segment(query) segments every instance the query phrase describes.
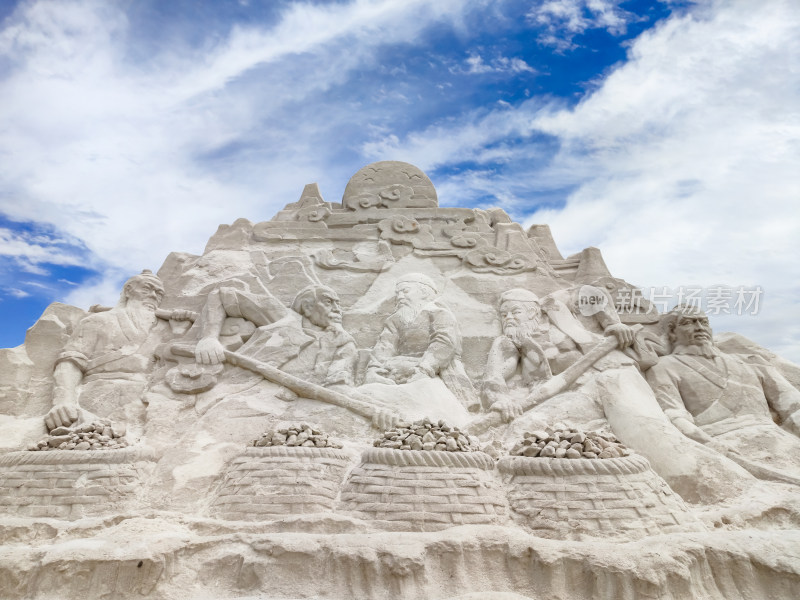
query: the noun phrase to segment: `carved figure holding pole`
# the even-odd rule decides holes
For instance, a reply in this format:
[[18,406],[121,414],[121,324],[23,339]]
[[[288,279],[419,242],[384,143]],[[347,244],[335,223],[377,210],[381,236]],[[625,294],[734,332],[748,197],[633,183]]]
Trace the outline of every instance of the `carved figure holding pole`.
[[[633,359],[619,351],[620,346],[626,347],[640,328],[612,328],[606,338],[588,332],[563,303],[548,297],[542,300],[527,290],[513,289],[502,294],[498,308],[503,322],[503,334],[494,341],[488,358],[484,399],[491,403],[491,413],[475,420],[468,427],[474,434],[503,422],[515,421],[510,427],[524,428],[526,419],[553,422],[567,420],[589,427],[609,426],[623,443],[646,457],[658,473],[687,500],[731,497],[751,484],[752,478],[744,469],[721,455],[685,437],[666,417]],[[571,359],[566,366],[562,353]]]
[[[373,406],[352,388],[357,351],[353,338],[341,326],[342,312],[339,297],[333,289],[316,282],[297,292],[290,310],[265,289],[260,293],[242,291],[242,284],[223,286],[210,293],[197,325],[200,338],[194,349],[195,360],[200,365],[214,365],[226,362],[251,371],[285,388],[284,400],[300,396],[337,405],[370,419],[378,428],[389,428],[397,419],[390,411]],[[246,319],[258,327],[245,344],[233,352],[223,346],[219,338],[227,317]]]

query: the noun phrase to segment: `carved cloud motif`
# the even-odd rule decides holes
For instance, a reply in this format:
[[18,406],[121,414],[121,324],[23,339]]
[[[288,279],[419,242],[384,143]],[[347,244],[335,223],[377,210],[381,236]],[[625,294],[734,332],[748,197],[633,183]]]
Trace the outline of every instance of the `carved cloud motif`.
[[322,205],[312,205],[300,209],[297,213],[297,218],[300,220],[306,219],[311,222],[318,222],[323,220],[331,214],[331,210],[328,206]]
[[347,207],[354,210],[361,209],[366,209],[374,207],[382,208],[395,207],[407,207],[414,193],[413,188],[402,184],[392,184],[380,190],[377,194],[369,193],[363,193],[358,195],[353,198],[349,198],[346,202]]
[[378,194],[382,201],[383,206],[389,206],[391,202],[400,201],[402,206],[409,201],[413,194],[413,190],[411,187],[400,184],[392,184]]
[[498,274],[512,274],[535,270],[537,267],[529,258],[522,254],[513,254],[506,251],[495,248],[484,246],[471,251],[465,255],[463,259],[464,263],[477,272],[488,272]]
[[417,221],[401,215],[380,221],[377,226],[381,232],[381,238],[397,244],[406,244],[414,246],[416,248],[425,248],[432,244],[434,240],[430,225],[422,225]]
[[452,245],[458,248],[476,248],[487,245],[488,243],[479,233],[471,232],[461,232],[458,234],[453,236],[450,240]]

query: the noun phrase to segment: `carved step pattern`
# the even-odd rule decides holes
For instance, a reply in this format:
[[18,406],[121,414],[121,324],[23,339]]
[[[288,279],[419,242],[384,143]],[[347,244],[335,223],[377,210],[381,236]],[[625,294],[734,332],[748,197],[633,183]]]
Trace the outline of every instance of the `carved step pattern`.
[[481,452],[408,451],[378,448],[370,448],[362,454],[361,464],[351,472],[342,491],[340,510],[358,518],[382,523],[387,529],[398,531],[435,531],[462,524],[501,524],[507,521],[507,503],[502,489],[493,476],[494,462],[489,456]]
[[93,451],[58,450],[43,452],[13,452],[0,457],[0,514],[22,517],[45,517],[73,520],[88,516],[117,514],[136,508],[139,493],[143,488],[142,483],[152,471],[155,459],[152,451],[133,448]]
[[212,515],[227,520],[242,520],[253,521],[297,515],[332,511],[351,456],[343,450],[328,448],[274,446],[270,447],[248,447],[243,455],[233,460],[225,475],[219,492],[211,507]]
[[539,536],[560,539],[582,539],[593,536],[608,537],[624,536],[628,540],[650,535],[680,531],[705,531],[704,527],[689,511],[685,504],[652,469],[644,457],[634,455],[629,457],[605,459],[569,459],[510,457],[502,458],[497,465],[507,484],[512,518]]

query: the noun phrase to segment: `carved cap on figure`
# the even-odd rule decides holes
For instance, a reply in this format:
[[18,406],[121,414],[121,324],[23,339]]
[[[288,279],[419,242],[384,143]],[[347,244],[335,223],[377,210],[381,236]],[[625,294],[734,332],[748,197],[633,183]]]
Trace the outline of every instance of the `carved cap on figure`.
[[531,291],[520,288],[515,288],[502,293],[500,296],[500,304],[507,301],[513,301],[529,303],[539,303],[539,297]]
[[130,289],[134,286],[142,284],[151,284],[162,297],[165,293],[165,289],[161,280],[158,276],[154,274],[149,269],[144,269],[141,273],[131,277],[125,282],[120,296],[119,305],[124,306],[128,300]]
[[438,294],[439,292],[437,285],[430,277],[420,273],[411,273],[399,277],[396,282],[396,286],[405,283],[414,283],[423,285],[428,287],[434,294]]

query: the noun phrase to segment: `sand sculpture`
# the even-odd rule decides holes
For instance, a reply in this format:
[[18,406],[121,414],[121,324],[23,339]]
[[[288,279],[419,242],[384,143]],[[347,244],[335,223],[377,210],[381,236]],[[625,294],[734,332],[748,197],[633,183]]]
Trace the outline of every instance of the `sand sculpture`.
[[326,202],[314,183],[269,222],[221,225],[201,256],[173,253],[155,274],[146,270],[126,282],[117,307],[83,310],[54,303],[29,331],[24,346],[0,351],[0,598],[532,598],[796,598],[800,583],[800,370],[743,338],[714,337],[702,312],[682,306],[663,316],[646,301],[618,312],[615,297],[635,287],[609,273],[597,248],[563,259],[544,224],[524,229],[502,211],[441,207],[429,177],[408,163],[380,161],[353,175],[340,203]]

